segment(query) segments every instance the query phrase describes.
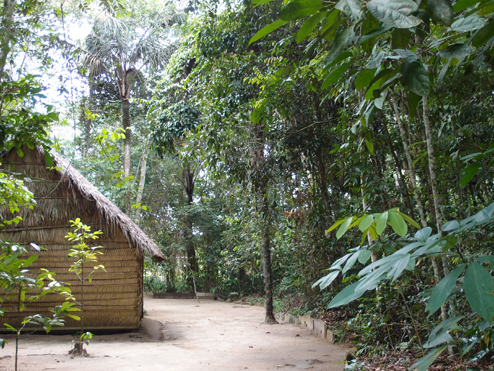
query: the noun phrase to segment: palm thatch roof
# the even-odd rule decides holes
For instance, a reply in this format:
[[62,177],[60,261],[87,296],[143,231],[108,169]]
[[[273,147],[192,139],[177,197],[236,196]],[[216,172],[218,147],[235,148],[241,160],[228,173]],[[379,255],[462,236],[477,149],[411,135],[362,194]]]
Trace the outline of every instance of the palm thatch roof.
[[[156,261],[163,261],[165,257],[158,246],[132,221],[130,217],[123,212],[109,200],[105,196],[65,159],[59,154],[53,150],[49,152],[53,158],[53,172],[56,172],[60,178],[60,186],[66,187],[73,196],[74,199],[78,198],[77,193],[90,202],[94,202],[101,216],[101,220],[106,223],[109,229],[120,228],[130,245],[134,245],[141,252],[147,251]],[[39,161],[47,166],[43,148],[37,145],[31,152]],[[7,153],[0,157],[4,157],[9,154]]]

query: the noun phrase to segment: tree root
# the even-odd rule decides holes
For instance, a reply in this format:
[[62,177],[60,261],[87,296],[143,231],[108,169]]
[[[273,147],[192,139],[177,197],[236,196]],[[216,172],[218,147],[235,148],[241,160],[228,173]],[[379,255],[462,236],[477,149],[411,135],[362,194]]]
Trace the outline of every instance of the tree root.
[[83,346],[85,344],[81,343],[75,343],[74,346],[74,348],[69,351],[68,354],[71,355],[71,358],[76,357],[88,357],[89,355],[86,350]]

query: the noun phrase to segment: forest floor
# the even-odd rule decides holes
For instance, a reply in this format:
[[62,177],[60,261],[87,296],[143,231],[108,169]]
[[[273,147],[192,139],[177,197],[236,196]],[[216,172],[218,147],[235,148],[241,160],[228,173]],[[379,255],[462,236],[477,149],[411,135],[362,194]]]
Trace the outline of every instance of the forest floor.
[[[345,359],[346,349],[315,337],[309,330],[300,328],[292,324],[267,325],[262,323],[264,319],[264,309],[260,307],[206,300],[184,299],[156,299],[145,297],[145,316],[140,331],[106,335],[95,335],[87,349],[90,356],[71,358],[67,353],[72,347],[72,335],[28,335],[20,340],[19,359],[19,371],[67,370],[74,371],[127,371],[134,370],[208,371],[263,370],[286,370],[309,369],[315,371],[340,371],[344,369],[344,364],[335,364]],[[14,339],[9,335],[4,337],[9,341],[5,348],[0,350],[0,371],[14,370]]]

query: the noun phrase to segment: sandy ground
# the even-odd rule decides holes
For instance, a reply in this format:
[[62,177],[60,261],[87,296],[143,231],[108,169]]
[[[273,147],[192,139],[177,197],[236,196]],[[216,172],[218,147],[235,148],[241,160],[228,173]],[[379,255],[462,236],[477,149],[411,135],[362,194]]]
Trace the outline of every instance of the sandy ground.
[[[72,347],[70,335],[29,335],[21,339],[19,354],[19,371],[67,370],[74,371],[149,370],[188,371],[284,370],[310,369],[316,371],[342,371],[344,366],[335,364],[345,358],[346,350],[315,337],[310,331],[292,324],[262,325],[264,309],[260,307],[205,300],[187,300],[155,299],[145,297],[146,314],[140,331],[108,335],[95,335],[87,350],[91,356],[84,358],[71,358],[67,353]],[[6,337],[9,341],[4,350],[0,349],[0,370],[14,370],[14,342],[10,335]]]

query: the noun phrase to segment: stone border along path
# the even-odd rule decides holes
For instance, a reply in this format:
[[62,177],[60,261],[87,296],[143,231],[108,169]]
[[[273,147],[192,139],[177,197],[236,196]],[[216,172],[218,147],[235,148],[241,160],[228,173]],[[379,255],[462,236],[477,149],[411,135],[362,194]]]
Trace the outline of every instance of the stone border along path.
[[[309,316],[294,316],[288,313],[275,313],[276,320],[286,323],[291,323],[307,329],[314,332],[315,336],[321,339],[326,340],[332,344],[334,344],[335,337],[333,333],[330,329],[325,322],[319,319],[315,319]],[[264,307],[263,303],[256,303],[252,304],[247,301],[235,301],[234,303],[242,305],[254,305]]]
[[[73,336],[69,335],[27,335],[20,342],[19,360],[21,371],[46,371],[50,370],[91,371],[127,371],[144,370],[191,371],[290,370],[341,371],[345,368],[343,364],[336,364],[346,359],[347,349],[316,337],[315,332],[286,323],[275,325],[263,324],[265,309],[255,306],[200,299],[155,299],[146,296],[144,306],[146,312],[140,331],[117,334],[95,335],[87,350],[91,357],[71,359],[67,352],[71,349]],[[14,340],[10,334],[9,343],[0,352],[0,371],[9,371],[13,369]],[[307,318],[306,324],[316,323]]]

